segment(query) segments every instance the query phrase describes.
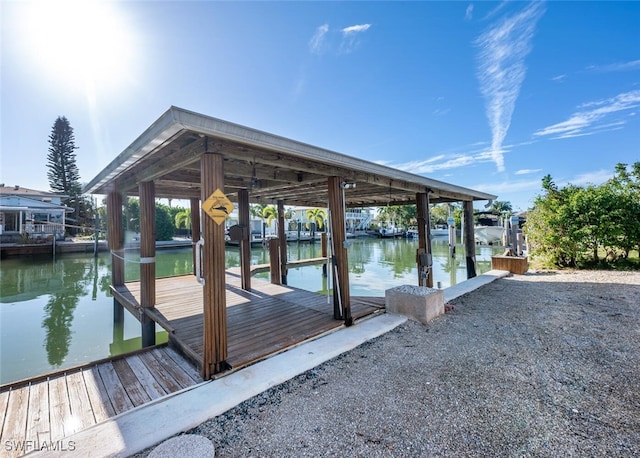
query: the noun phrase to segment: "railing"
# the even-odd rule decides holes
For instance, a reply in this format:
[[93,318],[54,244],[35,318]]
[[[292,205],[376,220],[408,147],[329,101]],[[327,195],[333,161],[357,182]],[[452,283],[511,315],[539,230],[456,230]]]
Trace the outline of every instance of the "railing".
[[64,228],[61,224],[53,223],[28,223],[24,225],[24,229],[27,233],[32,234],[55,234],[64,232]]

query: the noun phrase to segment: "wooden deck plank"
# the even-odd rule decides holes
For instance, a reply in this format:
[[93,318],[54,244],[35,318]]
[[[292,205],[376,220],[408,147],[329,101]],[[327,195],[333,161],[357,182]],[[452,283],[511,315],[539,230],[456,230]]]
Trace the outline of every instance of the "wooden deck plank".
[[[69,429],[73,432],[79,431],[95,424],[95,418],[92,409],[83,375],[80,371],[67,374],[66,378],[72,421],[69,422]],[[65,435],[70,434],[65,428]]]
[[27,413],[30,387],[26,386],[17,389],[11,390],[8,396],[7,410],[2,432],[2,442],[3,446],[8,440],[12,444],[10,452],[11,456],[18,456],[18,450],[15,449],[20,442],[25,440],[27,428]]
[[126,359],[131,369],[142,385],[142,386],[151,400],[156,399],[167,394],[167,392],[158,382],[156,378],[138,355]]
[[138,355],[143,363],[148,369],[158,383],[166,393],[172,393],[180,390],[182,387],[179,383],[162,365],[159,360],[155,358],[151,352],[149,352]]
[[98,366],[98,370],[105,387],[108,396],[111,401],[114,410],[116,414],[119,414],[130,409],[134,406],[123,386],[114,368],[112,363],[105,363]]
[[108,395],[107,391],[103,383],[96,365],[83,371],[82,372],[94,417],[96,423],[103,421],[116,414]]
[[2,420],[0,420],[0,442],[4,443],[4,438],[3,434],[4,426],[6,422],[7,414],[7,410],[10,390],[5,390],[0,392],[0,413]]
[[[227,271],[227,334],[229,354],[228,362],[234,361],[234,367],[240,367],[271,353],[279,352],[283,347],[291,346],[343,325],[342,321],[333,319],[333,307],[326,296],[283,285],[276,285],[260,280],[253,282],[251,291],[241,290],[239,276]],[[192,275],[161,279],[157,280],[156,305],[153,315],[154,320],[169,331],[172,344],[198,365],[202,360],[203,350],[203,316],[202,287]],[[375,312],[384,304],[384,298],[363,299],[352,298],[352,317],[359,318]],[[126,284],[135,300],[139,301],[139,281]],[[256,355],[261,347],[264,355]],[[321,314],[325,318],[321,320],[317,314]],[[138,306],[137,302],[132,307]]]
[[[181,389],[194,385],[197,381],[181,368],[181,366],[174,362],[173,358],[166,352],[166,348],[161,349],[155,349],[149,354],[154,357],[165,371],[168,374],[172,376],[180,386]],[[192,366],[188,365],[191,371],[195,372]],[[200,377],[198,377],[198,381],[200,381]]]
[[163,351],[166,355],[172,359],[174,363],[180,367],[194,382],[194,383],[198,383],[202,381],[202,379],[198,371],[173,349],[169,347],[164,347]]
[[36,383],[31,385],[29,393],[29,404],[27,416],[27,428],[26,439],[35,441],[39,443],[47,442],[51,440],[49,413],[49,390],[48,383]]
[[59,440],[65,436],[65,422],[69,422],[71,415],[66,380],[65,375],[62,375],[51,378],[48,383],[49,387],[51,441]]
[[150,401],[151,397],[146,392],[142,384],[125,359],[119,359],[112,362],[114,369],[122,383],[123,386],[129,398],[135,407]]
[[[234,361],[234,366],[247,364],[261,356],[256,354],[262,349],[265,355],[279,351],[284,347],[295,344],[343,325],[340,321],[333,320],[333,308],[324,295],[317,294],[283,285],[276,285],[261,281],[254,281],[252,291],[245,291],[239,288],[239,278],[227,274],[227,302],[228,338],[229,362]],[[189,349],[193,359],[200,360],[202,352],[202,303],[200,286],[191,275],[167,280],[159,290],[166,291],[165,295],[158,292],[156,307],[157,313],[166,318],[166,327],[175,330],[171,337],[181,349]],[[352,313],[356,318],[371,313],[376,309],[355,300],[352,304]],[[321,313],[328,320],[319,319],[315,313]]]

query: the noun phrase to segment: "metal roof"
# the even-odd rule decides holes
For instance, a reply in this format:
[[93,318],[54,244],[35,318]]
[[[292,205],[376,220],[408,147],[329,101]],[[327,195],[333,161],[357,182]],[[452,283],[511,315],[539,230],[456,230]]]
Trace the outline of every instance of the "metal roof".
[[232,199],[239,189],[249,189],[250,202],[270,204],[282,199],[287,205],[326,207],[328,199],[327,176],[338,176],[357,186],[345,191],[346,207],[414,204],[416,192],[429,192],[431,202],[494,200],[496,196],[392,168],[179,108],[172,106],[89,183],[84,188],[84,193],[105,194],[115,190],[130,195],[137,195],[139,182],[154,180],[157,197],[178,198],[200,197],[200,156],[205,152],[220,153],[224,158],[225,194]]

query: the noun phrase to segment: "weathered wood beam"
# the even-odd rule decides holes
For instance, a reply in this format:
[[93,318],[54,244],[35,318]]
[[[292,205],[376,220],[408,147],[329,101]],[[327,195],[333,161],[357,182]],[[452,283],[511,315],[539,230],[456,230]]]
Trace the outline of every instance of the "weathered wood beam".
[[197,138],[188,143],[184,146],[177,149],[166,147],[155,155],[149,157],[141,164],[133,169],[131,173],[121,179],[121,185],[128,189],[138,183],[145,181],[151,181],[161,177],[166,174],[184,167],[199,160],[206,147],[206,138]]

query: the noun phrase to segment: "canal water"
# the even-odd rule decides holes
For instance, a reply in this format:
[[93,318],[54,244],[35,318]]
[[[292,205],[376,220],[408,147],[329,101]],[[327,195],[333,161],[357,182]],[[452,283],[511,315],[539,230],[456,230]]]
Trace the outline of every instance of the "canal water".
[[[140,324],[126,310],[123,328],[113,327],[113,299],[109,293],[110,275],[110,256],[106,252],[95,258],[89,254],[68,254],[55,259],[26,257],[2,260],[0,267],[0,384],[6,383],[112,356],[140,348]],[[418,284],[415,257],[418,241],[410,239],[354,239],[349,249],[349,267],[352,295],[371,296],[384,296],[385,289],[404,284]],[[458,253],[454,258],[450,257],[446,239],[433,239],[434,284],[440,283],[443,288],[466,279],[466,269],[463,246],[457,246]],[[192,256],[190,248],[156,251],[156,273],[158,277],[186,274],[192,272]],[[327,281],[322,275],[322,266],[308,266],[288,271],[288,284],[310,291],[327,293]],[[320,257],[320,244],[289,243],[288,256],[290,260]],[[503,251],[498,247],[477,246],[478,274],[490,270],[490,255]],[[127,250],[126,280],[137,280],[139,276],[139,253]],[[268,251],[261,246],[252,247],[251,264],[268,264]],[[238,247],[227,247],[227,267],[239,266]],[[157,327],[159,342],[167,339],[166,333]],[[259,280],[269,281],[269,272],[254,276]]]

